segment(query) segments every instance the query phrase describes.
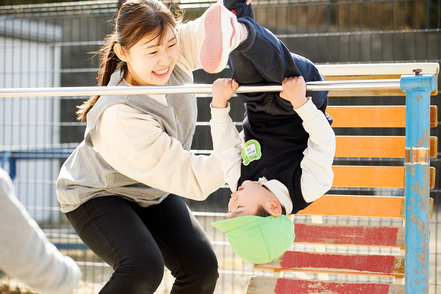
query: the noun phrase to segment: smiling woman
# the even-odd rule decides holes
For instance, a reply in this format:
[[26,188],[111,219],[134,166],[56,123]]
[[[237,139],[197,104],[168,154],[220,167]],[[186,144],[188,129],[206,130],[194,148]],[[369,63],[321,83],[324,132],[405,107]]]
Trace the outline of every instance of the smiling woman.
[[[98,72],[98,86],[107,86],[115,70],[121,69],[121,80],[132,86],[161,85],[167,84],[179,56],[181,47],[178,41],[178,35],[177,26],[181,21],[174,18],[169,9],[160,2],[155,0],[151,1],[127,1],[119,10],[115,24],[114,32],[106,37],[106,43],[98,53],[100,57],[100,66],[102,70]],[[78,116],[79,120],[85,120],[88,112],[101,96],[97,95],[91,98],[79,107]],[[190,74],[193,69],[187,64],[186,68]]]
[[[181,197],[197,200],[203,200],[225,183],[220,162],[215,154],[208,156],[197,156],[189,152],[196,124],[197,110],[195,94],[129,95],[110,95],[91,97],[78,108],[78,119],[87,121],[84,140],[62,166],[57,182],[57,195],[61,208],[84,243],[114,269],[114,274],[99,293],[154,293],[161,282],[165,265],[176,279],[172,293],[213,293],[219,275],[216,256],[207,236]],[[121,7],[115,21],[115,29],[99,53],[101,58],[98,80],[98,86],[175,86],[193,83],[192,71],[201,67],[199,51],[204,40],[204,15],[194,21],[182,23],[174,18],[170,10],[157,0],[126,1]]]
[[116,43],[114,47],[115,52],[119,59],[127,64],[127,71],[125,77],[126,82],[134,86],[140,86],[165,85],[169,78],[179,56],[179,46],[175,32],[169,27],[165,27],[162,40],[159,36],[157,37],[149,35],[145,36],[132,47],[126,50],[120,43]]
[[175,30],[169,26],[165,26],[160,36],[153,36],[150,34],[145,36],[129,49],[125,49],[120,43],[115,43],[114,48],[115,52],[119,59],[127,64],[127,69],[125,79],[129,84],[136,86],[162,85],[166,84],[179,56],[179,47]]

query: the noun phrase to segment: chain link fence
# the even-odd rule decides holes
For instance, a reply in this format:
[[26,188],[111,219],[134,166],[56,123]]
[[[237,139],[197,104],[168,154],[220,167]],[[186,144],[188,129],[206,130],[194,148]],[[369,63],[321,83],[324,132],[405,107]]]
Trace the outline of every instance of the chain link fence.
[[[253,0],[253,5],[257,21],[272,31],[287,44],[291,51],[307,57],[317,64],[334,63],[361,63],[441,61],[441,0],[357,0],[273,0],[265,1]],[[20,98],[0,98],[0,165],[9,172],[13,180],[17,196],[50,239],[62,252],[71,256],[77,261],[83,272],[83,278],[75,293],[97,293],[112,273],[112,269],[93,254],[78,238],[59,208],[55,193],[55,182],[61,164],[82,139],[85,125],[76,121],[75,110],[87,97],[24,97]],[[0,87],[5,88],[89,86],[96,85],[97,60],[93,56],[103,43],[104,37],[113,30],[112,19],[118,10],[119,0],[15,5],[0,5]],[[224,217],[229,194],[228,187],[223,187],[203,202],[188,201],[188,205],[195,213],[212,240],[219,259],[220,277],[215,293],[244,293],[250,275],[272,275],[254,270],[252,264],[245,262],[233,253],[222,233],[215,230],[210,223]],[[441,198],[440,181],[437,180],[436,188],[431,193],[434,203],[430,241],[430,293],[441,293]],[[205,154],[212,149],[208,123],[210,95],[198,95],[198,124],[192,148],[195,153]],[[213,1],[182,0],[170,4],[183,10],[185,21],[199,17]],[[331,189],[330,194],[377,194],[404,195],[402,190],[341,190]],[[347,105],[357,99],[360,104],[369,104],[371,97],[331,97],[329,105]],[[201,71],[195,71],[195,83],[212,83],[216,78],[229,76],[229,69],[211,76]],[[243,117],[243,106],[235,98],[232,102],[232,117],[239,124]],[[168,271],[158,293],[168,293],[173,279]],[[0,273],[0,283],[15,287],[18,283],[6,275]],[[390,97],[384,104],[405,105],[404,97]],[[441,166],[439,150],[437,159],[431,159],[431,165],[437,168],[437,179]],[[354,280],[352,276],[335,275],[332,279]],[[364,219],[350,218],[346,222],[364,224]],[[432,104],[440,105],[440,95],[432,98]],[[431,134],[440,138],[440,128],[433,129]],[[310,221],[307,217],[296,216],[295,221]],[[402,136],[402,130],[392,130]],[[326,222],[336,221],[330,217]]]

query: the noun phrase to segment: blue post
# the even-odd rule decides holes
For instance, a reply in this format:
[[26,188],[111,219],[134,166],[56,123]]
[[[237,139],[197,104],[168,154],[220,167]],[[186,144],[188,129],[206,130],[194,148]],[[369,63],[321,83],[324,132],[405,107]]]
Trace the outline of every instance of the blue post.
[[0,152],[0,167],[4,169],[5,167],[6,162],[9,162],[9,176],[12,178],[10,179],[14,179],[16,175],[16,160],[13,156],[12,152],[10,151],[6,151],[4,152]]
[[430,179],[429,153],[430,141],[430,93],[436,89],[436,80],[434,75],[419,75],[420,70],[415,70],[415,76],[402,76],[400,83],[401,90],[406,93],[406,132],[405,163],[405,209],[406,225],[405,248],[405,294],[415,293],[422,294],[428,294],[429,276],[429,217]]

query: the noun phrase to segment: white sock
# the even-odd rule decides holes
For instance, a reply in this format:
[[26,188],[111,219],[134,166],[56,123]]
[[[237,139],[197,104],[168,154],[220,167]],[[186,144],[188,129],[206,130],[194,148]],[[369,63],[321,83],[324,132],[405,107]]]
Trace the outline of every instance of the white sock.
[[245,24],[240,22],[239,21],[240,36],[240,40],[239,45],[243,43],[248,37],[248,30]]

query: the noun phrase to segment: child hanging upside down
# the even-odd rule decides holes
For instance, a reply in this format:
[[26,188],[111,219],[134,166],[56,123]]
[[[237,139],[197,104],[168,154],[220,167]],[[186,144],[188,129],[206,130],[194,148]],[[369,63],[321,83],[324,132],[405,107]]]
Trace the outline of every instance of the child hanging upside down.
[[[219,79],[213,85],[213,98],[211,106],[212,118],[210,122],[215,152],[221,160],[225,178],[233,193],[229,202],[227,220],[213,223],[215,227],[226,233],[228,239],[236,253],[246,260],[256,263],[264,263],[276,259],[289,248],[294,240],[294,224],[285,214],[293,214],[305,208],[331,188],[333,179],[332,163],[335,151],[335,136],[331,127],[332,119],[325,111],[327,106],[327,92],[306,92],[306,81],[324,81],[323,77],[311,61],[293,53],[269,31],[254,21],[252,7],[240,0],[225,4],[230,8],[234,8],[235,14],[218,2],[208,10],[205,25],[205,34],[212,36],[205,38],[201,51],[201,63],[205,70],[213,73],[222,70],[228,61],[232,74],[232,79]],[[242,139],[229,115],[230,106],[227,102],[240,85],[269,85],[282,84],[284,90],[279,93],[257,93],[237,94],[246,107]],[[204,54],[211,51],[212,55]]]

